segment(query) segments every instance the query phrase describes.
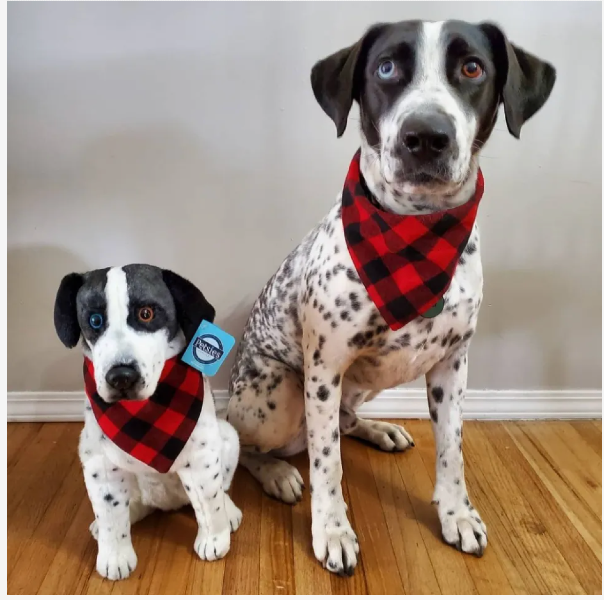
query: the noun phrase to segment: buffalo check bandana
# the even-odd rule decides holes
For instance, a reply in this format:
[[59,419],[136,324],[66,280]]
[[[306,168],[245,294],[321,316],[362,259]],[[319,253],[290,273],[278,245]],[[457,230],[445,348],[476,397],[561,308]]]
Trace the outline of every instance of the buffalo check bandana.
[[106,403],[98,393],[94,377],[94,368],[90,359],[84,358],[84,370],[85,390],[97,421],[105,435],[126,453],[151,467],[160,473],[167,473],[187,442],[200,416],[204,395],[204,381],[201,373],[180,361],[179,356],[166,361],[155,392],[151,397],[145,400],[122,400],[112,403]]
[[396,331],[420,315],[424,314],[437,304],[449,287],[458,263],[470,237],[484,188],[483,176],[479,170],[474,196],[463,205],[447,210],[425,215],[396,215],[384,211],[375,205],[360,171],[360,149],[352,160],[342,193],[342,220],[347,247],[359,276],[371,299],[390,329]]

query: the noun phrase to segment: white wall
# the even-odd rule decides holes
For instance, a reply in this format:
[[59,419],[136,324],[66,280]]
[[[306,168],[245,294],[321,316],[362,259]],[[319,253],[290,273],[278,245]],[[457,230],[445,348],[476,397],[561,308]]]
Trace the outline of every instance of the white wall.
[[[487,187],[480,214],[486,285],[478,332],[471,351],[470,388],[601,388],[601,3],[357,2],[345,3],[9,3],[8,16],[8,390],[81,390],[80,355],[61,346],[52,326],[53,299],[61,277],[68,272],[140,261],[172,268],[196,282],[217,307],[219,324],[239,336],[253,300],[284,257],[330,206],[342,185],[347,165],[358,143],[355,119],[342,140],[314,100],[308,81],[313,62],[356,40],[372,22],[412,18],[499,21],[514,42],[554,63],[559,77],[550,102],[523,130],[521,143],[511,139],[501,118],[481,159]],[[230,362],[213,383],[215,388],[225,388]]]

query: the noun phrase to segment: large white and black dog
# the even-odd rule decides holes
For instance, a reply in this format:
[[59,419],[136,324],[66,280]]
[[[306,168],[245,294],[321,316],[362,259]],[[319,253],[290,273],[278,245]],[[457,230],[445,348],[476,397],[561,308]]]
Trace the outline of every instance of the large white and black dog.
[[[348,520],[341,487],[340,433],[367,440],[385,451],[404,450],[413,445],[412,437],[400,426],[356,417],[358,407],[384,390],[425,375],[437,453],[434,501],[438,508],[444,540],[464,552],[481,555],[487,544],[487,529],[467,495],[462,454],[462,405],[467,382],[468,348],[477,323],[483,284],[478,230],[475,226],[444,298],[444,310],[432,319],[418,317],[394,332],[384,322],[362,284],[346,247],[339,202],[290,255],[265,287],[252,309],[232,373],[228,419],[240,433],[242,452],[240,460],[269,494],[292,504],[301,498],[303,481],[295,467],[280,459],[309,449],[312,504],[312,533],[314,554],[331,572],[351,574],[357,564],[358,542]],[[478,170],[478,154],[490,135],[502,102],[509,131],[517,138],[524,123],[541,108],[549,96],[555,81],[555,68],[510,43],[497,25],[412,21],[372,26],[358,42],[317,63],[312,70],[311,84],[318,103],[336,125],[338,136],[344,132],[353,100],[360,106],[361,136],[361,174],[380,209],[399,215],[427,214],[463,205],[475,194]]]
[[[137,559],[131,540],[130,527],[155,509],[174,510],[190,503],[194,508],[199,528],[194,548],[203,560],[214,560],[225,555],[230,547],[230,534],[240,525],[241,513],[227,494],[238,461],[239,445],[237,434],[231,425],[217,418],[210,384],[195,373],[203,401],[201,411],[186,443],[167,472],[161,473],[122,450],[102,431],[89,399],[86,405],[84,428],[80,437],[79,452],[88,493],[95,515],[90,530],[99,543],[96,567],[99,574],[110,579],[126,579],[136,566]],[[123,399],[138,401],[153,397],[166,361],[179,356],[203,320],[213,321],[215,311],[202,294],[192,283],[172,272],[148,265],[135,265],[97,270],[82,274],[72,273],[63,278],[56,297],[54,317],[57,334],[66,347],[73,348],[80,340],[84,355],[94,366],[94,385],[101,400],[108,408]]]

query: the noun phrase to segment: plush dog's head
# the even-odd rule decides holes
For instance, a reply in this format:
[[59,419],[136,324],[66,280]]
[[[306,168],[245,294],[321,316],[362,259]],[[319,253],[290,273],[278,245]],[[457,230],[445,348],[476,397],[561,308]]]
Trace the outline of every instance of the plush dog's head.
[[495,122],[499,105],[503,103],[509,132],[518,138],[523,123],[541,108],[549,96],[555,82],[555,71],[552,66],[511,44],[497,26],[490,24],[473,25],[459,21],[437,22],[406,21],[401,23],[375,25],[355,44],[336,53],[317,63],[312,70],[311,81],[315,97],[325,112],[334,121],[339,137],[344,132],[353,100],[359,103],[365,164],[375,167],[383,185],[395,199],[410,194],[452,195],[458,191],[477,168],[473,159],[490,135]]
[[178,354],[192,338],[202,320],[213,321],[215,310],[193,284],[173,272],[148,265],[134,264],[126,266],[96,270],[84,274],[72,273],[62,279],[55,302],[54,319],[57,334],[64,345],[72,349],[81,338],[84,352],[93,362],[98,393],[107,403],[122,399],[142,399],[150,397],[154,392],[166,360]]

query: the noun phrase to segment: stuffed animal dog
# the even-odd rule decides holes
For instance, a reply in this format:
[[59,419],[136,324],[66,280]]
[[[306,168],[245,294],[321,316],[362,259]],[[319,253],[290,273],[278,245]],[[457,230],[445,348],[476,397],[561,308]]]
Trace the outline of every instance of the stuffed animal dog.
[[211,388],[201,373],[181,361],[179,357],[203,320],[212,322],[215,310],[192,283],[172,272],[148,265],[135,264],[64,276],[55,301],[54,320],[57,334],[65,346],[72,348],[81,340],[84,357],[84,377],[87,396],[84,428],[80,437],[79,452],[88,494],[95,514],[90,530],[98,542],[97,569],[100,575],[114,580],[126,578],[136,567],[137,559],[131,540],[130,527],[155,509],[174,510],[191,503],[199,525],[194,551],[204,560],[214,560],[225,556],[230,546],[230,534],[238,528],[242,515],[227,494],[238,461],[239,449],[238,437],[232,426],[217,418]]

